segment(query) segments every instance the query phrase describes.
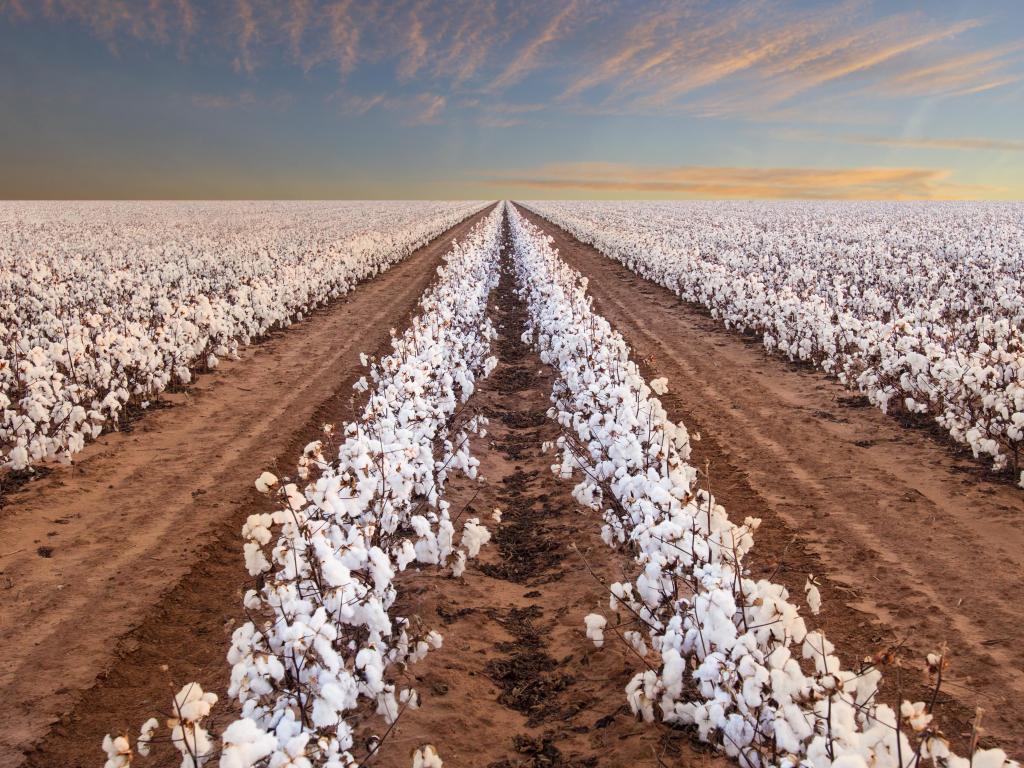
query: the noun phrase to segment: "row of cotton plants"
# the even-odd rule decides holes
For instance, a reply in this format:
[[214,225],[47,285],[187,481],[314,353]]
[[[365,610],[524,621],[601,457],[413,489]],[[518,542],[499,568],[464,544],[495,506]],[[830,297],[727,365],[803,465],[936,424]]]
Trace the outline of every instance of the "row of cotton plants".
[[52,458],[67,460],[104,429],[116,428],[129,404],[142,408],[169,385],[189,383],[195,370],[208,369],[274,328],[283,327],[379,273],[483,206],[477,202],[275,203],[26,203],[0,203],[0,464],[16,471]]
[[977,455],[990,457],[997,469],[1022,470],[1024,439],[1024,205],[1007,203],[730,203],[570,202],[536,201],[529,207],[644,277],[675,291],[681,298],[704,306],[729,327],[761,334],[766,348],[818,366],[861,392],[883,410],[927,415]]
[[[502,214],[496,209],[461,242],[454,245],[436,281],[420,301],[420,312],[403,335],[392,338],[393,352],[369,364],[371,376],[356,385],[370,397],[359,419],[345,425],[335,444],[333,428],[325,427],[324,439],[306,446],[294,482],[265,472],[256,482],[257,489],[275,496],[278,510],[250,516],[243,530],[245,563],[256,584],[243,598],[248,621],[234,631],[228,659],[232,666],[229,693],[241,706],[241,716],[221,731],[219,745],[204,724],[217,697],[193,682],[176,695],[165,735],[154,718],[145,724],[133,750],[128,735],[106,738],[107,768],[126,768],[136,753],[147,755],[154,743],[170,740],[182,755],[182,768],[194,768],[219,758],[221,768],[348,766],[360,764],[354,753],[352,715],[374,710],[392,723],[404,708],[418,705],[415,690],[400,690],[391,679],[394,670],[416,661],[443,641],[437,631],[394,613],[396,575],[412,564],[446,569],[457,578],[491,535],[476,517],[465,521],[442,497],[446,479],[456,469],[475,479],[478,461],[470,455],[468,434],[483,432],[485,420],[463,405],[473,393],[476,379],[490,374],[497,362],[488,352],[495,333],[485,314],[489,294],[496,282]],[[421,765],[440,765],[435,750],[425,747],[419,754]]]
[[[881,673],[868,661],[854,670],[844,669],[823,632],[809,628],[784,587],[769,580],[753,580],[744,572],[743,557],[751,549],[760,520],[751,517],[737,525],[700,485],[699,473],[689,464],[690,438],[684,425],[672,423],[654,393],[665,393],[666,380],[644,381],[621,335],[591,309],[586,280],[564,263],[541,231],[513,212],[512,231],[519,284],[530,310],[530,326],[524,337],[558,373],[551,413],[563,427],[554,471],[567,478],[580,469],[583,475],[573,494],[580,503],[604,514],[603,540],[635,557],[636,579],[610,585],[610,608],[620,619],[615,625],[597,613],[586,617],[587,634],[599,647],[613,630],[646,664],[625,690],[631,709],[642,718],[695,727],[699,736],[747,765],[872,767],[911,766],[926,758],[941,766],[968,768],[970,761],[952,755],[932,716],[931,704],[904,702],[898,714],[876,699]],[[974,753],[974,768],[998,768],[1008,762],[1001,749]],[[809,580],[806,601],[815,614],[821,605],[818,588]],[[944,659],[932,655],[927,661],[938,675]]]

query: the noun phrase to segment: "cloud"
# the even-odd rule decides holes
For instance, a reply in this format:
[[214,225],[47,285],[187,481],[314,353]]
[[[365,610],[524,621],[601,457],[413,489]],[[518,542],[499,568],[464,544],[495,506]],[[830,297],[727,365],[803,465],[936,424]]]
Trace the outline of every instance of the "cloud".
[[518,82],[530,72],[538,66],[538,57],[542,49],[559,40],[564,36],[569,18],[576,10],[578,6],[578,0],[570,0],[561,11],[550,19],[539,34],[528,42],[495,80],[491,84],[490,89],[495,90],[505,88]]
[[524,171],[489,174],[485,180],[492,184],[565,194],[570,191],[605,194],[652,195],[697,198],[830,199],[886,199],[890,200],[974,198],[995,192],[995,188],[955,184],[949,181],[949,171],[942,169],[899,168],[841,168],[835,169],[685,166],[664,167],[609,163],[580,162],[551,164]]
[[[558,100],[589,112],[661,114],[679,112],[718,117],[727,116],[755,117],[793,107],[793,100],[807,93],[814,100],[839,92],[859,91],[861,98],[893,94],[940,72],[958,70],[958,88],[949,90],[961,95],[997,86],[1006,78],[985,78],[982,68],[950,54],[953,42],[987,24],[983,19],[971,18],[942,21],[919,12],[880,14],[863,0],[849,0],[817,10],[760,1],[731,6],[728,12],[714,14],[710,6],[680,3],[636,15],[625,29],[610,28],[606,38],[589,47],[592,53],[572,76]],[[981,62],[999,58],[1000,51],[969,54]],[[603,95],[597,103],[587,92],[603,86]]]
[[855,135],[842,137],[847,142],[903,148],[953,150],[975,151],[980,150],[1024,152],[1024,140],[1006,140],[972,137],[950,138],[906,138]]
[[895,74],[882,84],[886,91],[899,96],[915,96],[937,94],[964,95],[985,91],[1021,80],[1024,76],[1008,69],[1022,60],[1020,55],[1024,50],[1024,43],[1019,42],[946,58],[907,69]]
[[254,72],[254,63],[252,57],[251,48],[254,42],[258,37],[258,30],[252,6],[248,0],[235,0],[236,6],[237,39],[239,52],[234,62],[235,69],[249,73]]
[[217,110],[226,110],[257,106],[262,106],[277,109],[284,109],[292,104],[293,98],[290,93],[282,91],[269,95],[258,95],[249,88],[236,94],[199,93],[192,96],[191,101],[193,106],[200,109]]
[[28,2],[24,0],[7,0],[0,3],[0,15],[7,15],[18,21],[26,21],[39,16],[53,21],[72,22],[82,26],[116,50],[118,39],[125,37],[140,41],[168,42],[174,36],[187,40],[194,30],[195,14],[190,0],[152,0],[148,2],[134,2],[130,0],[46,0],[42,2]]
[[341,97],[342,109],[348,114],[362,116],[378,108],[400,115],[405,125],[421,125],[438,123],[440,114],[447,108],[447,98],[443,95],[431,93],[423,93],[412,96],[404,96],[392,97],[382,92],[370,96],[352,95]]
[[419,125],[436,123],[440,114],[445,108],[447,104],[447,98],[438,94],[425,94],[418,95],[416,100],[418,108],[410,120],[410,124],[414,124]]
[[[229,51],[224,62],[253,84],[257,71],[278,72],[282,66],[334,70],[336,82],[324,90],[384,91],[388,99],[410,102],[422,94],[432,121],[469,96],[498,95],[528,79],[551,109],[565,114],[686,116],[804,121],[836,120],[835,103],[846,100],[843,118],[864,113],[888,99],[937,94],[956,96],[984,93],[1024,81],[1024,43],[991,44],[997,19],[954,18],[920,10],[891,11],[875,0],[852,0],[808,6],[798,0],[651,0],[642,4],[623,0],[567,0],[563,2],[479,0],[232,0],[195,6],[187,0],[0,0],[0,14],[5,20],[44,19],[78,24],[113,48],[128,38],[180,46],[200,38],[208,52]],[[485,111],[476,117],[484,124],[507,127],[524,119]],[[435,94],[443,94],[449,104],[438,108]]]

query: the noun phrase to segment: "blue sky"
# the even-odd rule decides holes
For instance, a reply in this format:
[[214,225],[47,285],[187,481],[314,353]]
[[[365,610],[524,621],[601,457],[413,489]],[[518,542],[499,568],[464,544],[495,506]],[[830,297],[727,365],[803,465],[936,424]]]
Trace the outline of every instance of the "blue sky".
[[1024,185],[1024,2],[998,1],[690,2],[505,2],[441,0],[0,0],[1,198],[344,198],[499,197],[1023,198]]

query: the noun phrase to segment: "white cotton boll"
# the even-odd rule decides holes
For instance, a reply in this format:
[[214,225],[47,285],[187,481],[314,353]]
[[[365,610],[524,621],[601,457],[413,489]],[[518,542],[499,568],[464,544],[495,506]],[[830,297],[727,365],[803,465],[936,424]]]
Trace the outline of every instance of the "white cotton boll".
[[157,718],[149,718],[141,727],[139,737],[137,741],[137,750],[140,755],[144,756],[148,756],[150,752],[150,743],[153,739],[153,735],[159,725]]
[[668,389],[668,379],[665,377],[660,377],[650,381],[649,385],[652,391],[654,391],[657,395],[661,396],[667,393]]
[[269,755],[277,748],[277,739],[273,734],[265,732],[255,721],[249,718],[242,718],[231,723],[225,730],[222,736],[223,748],[219,764],[220,768],[250,768]]
[[845,754],[838,757],[831,762],[831,768],[868,768],[868,764],[862,756],[855,754]]
[[201,686],[194,682],[185,685],[175,696],[172,711],[177,717],[186,722],[196,722],[206,717],[218,699],[217,695],[211,692],[204,692]]
[[467,557],[465,551],[460,550],[455,553],[455,560],[452,566],[452,576],[455,578],[461,578],[466,569],[467,561]]
[[461,543],[466,548],[468,556],[472,558],[478,557],[481,547],[489,541],[491,537],[490,531],[484,526],[479,524],[479,520],[476,517],[468,521],[464,527]]
[[427,744],[419,748],[414,752],[412,762],[412,768],[443,768],[443,762],[435,748],[431,745]]
[[1014,765],[1009,760],[1005,751],[997,748],[978,750],[973,754],[971,761],[972,768],[1003,768],[1007,765]]
[[[502,519],[502,510],[498,508],[493,509],[491,517],[495,522],[500,523]],[[1024,475],[1021,476],[1024,477]]]
[[[8,456],[8,463],[11,469],[16,470],[21,470],[26,468],[29,464],[29,456],[26,446],[18,444],[10,452]],[[1024,476],[1022,476],[1022,484],[1024,484]]]
[[255,482],[255,486],[258,492],[263,493],[268,493],[272,488],[276,486],[278,482],[278,478],[268,471],[264,471],[257,479]]
[[367,366],[369,362],[369,358],[364,352],[360,352],[359,355],[360,362],[363,367]]
[[603,631],[607,623],[606,618],[600,614],[592,613],[585,617],[586,633],[586,637],[594,642],[595,646],[601,648],[604,643],[604,635]]
[[123,736],[112,737],[108,734],[103,738],[102,747],[107,757],[104,768],[129,768],[131,763],[132,755],[130,745],[127,738]]
[[266,558],[259,544],[254,542],[246,542],[243,546],[243,551],[245,563],[247,571],[250,575],[255,576],[270,570],[272,565]]
[[818,615],[821,609],[822,601],[821,595],[813,576],[809,576],[804,587],[808,606],[812,614]]
[[932,719],[932,715],[928,713],[924,702],[915,702],[903,701],[900,708],[901,715],[914,732],[921,732],[929,725]]

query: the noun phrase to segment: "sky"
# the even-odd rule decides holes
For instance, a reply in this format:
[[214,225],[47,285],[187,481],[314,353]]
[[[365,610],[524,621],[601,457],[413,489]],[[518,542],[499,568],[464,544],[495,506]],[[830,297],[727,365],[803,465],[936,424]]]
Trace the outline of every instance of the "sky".
[[1024,199],[1024,4],[1021,0],[661,1],[570,0],[0,0],[0,199],[678,198]]

